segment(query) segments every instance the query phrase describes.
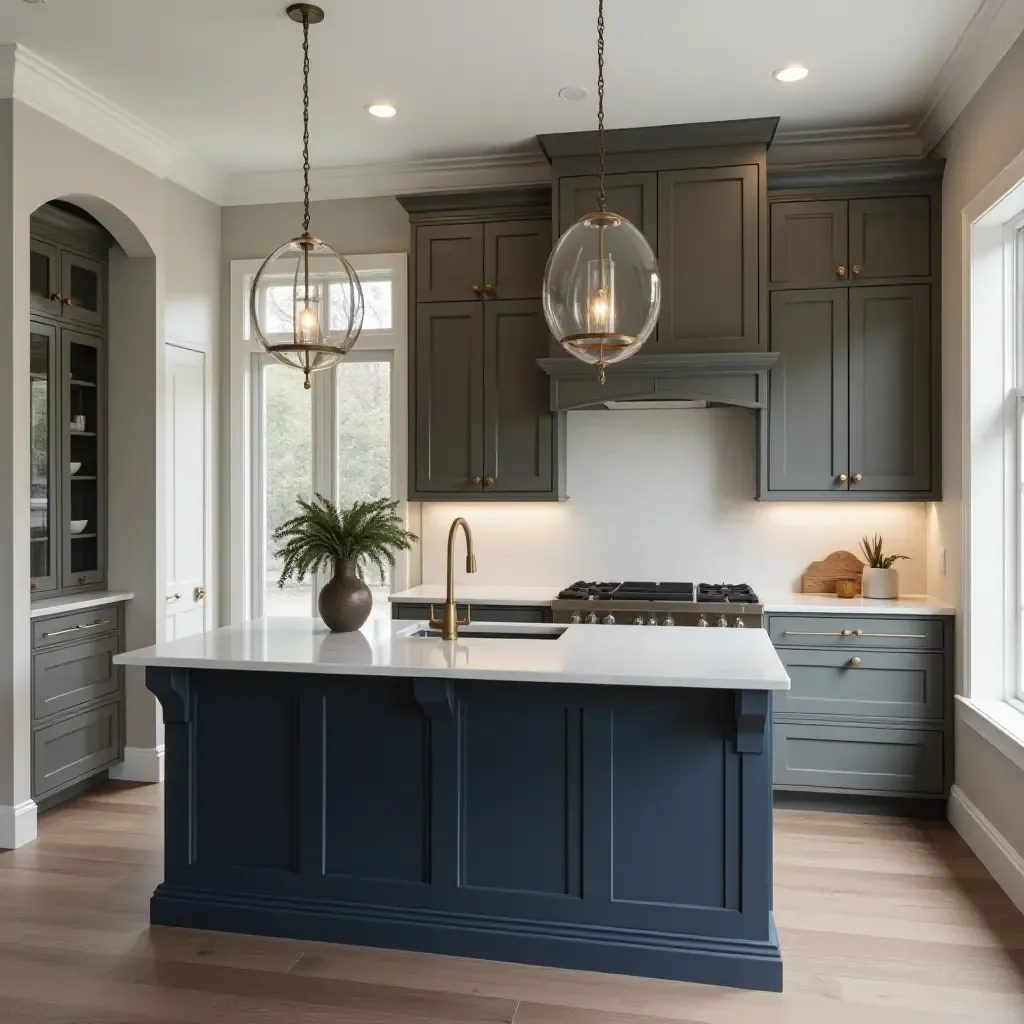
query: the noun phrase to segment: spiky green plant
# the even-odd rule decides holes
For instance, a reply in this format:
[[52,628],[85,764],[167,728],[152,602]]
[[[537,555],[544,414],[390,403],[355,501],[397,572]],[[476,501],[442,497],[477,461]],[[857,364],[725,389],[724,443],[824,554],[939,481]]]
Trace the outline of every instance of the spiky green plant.
[[869,568],[889,569],[897,560],[909,560],[909,556],[898,554],[882,554],[883,540],[881,535],[875,534],[873,538],[863,537],[861,543],[861,548],[867,560],[867,564]]
[[368,502],[355,501],[351,506],[341,509],[332,501],[317,492],[312,502],[297,498],[300,513],[286,521],[274,531],[273,540],[283,543],[276,553],[284,562],[278,585],[283,588],[287,581],[294,578],[300,584],[306,576],[327,568],[333,569],[337,562],[344,559],[356,559],[360,577],[367,563],[379,569],[381,579],[386,578],[385,563],[394,568],[396,551],[409,550],[418,537],[405,529],[396,512],[398,501],[384,498]]

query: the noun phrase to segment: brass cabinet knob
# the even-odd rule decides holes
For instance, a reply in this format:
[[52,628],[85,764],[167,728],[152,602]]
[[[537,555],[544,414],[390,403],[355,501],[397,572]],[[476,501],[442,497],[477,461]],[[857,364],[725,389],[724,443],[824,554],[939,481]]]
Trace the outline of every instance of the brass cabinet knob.
[[483,288],[479,285],[475,283],[472,287],[472,292],[476,295],[480,295],[483,290]]
[[485,486],[492,486],[495,482],[495,478],[492,476],[485,476],[483,482]]
[[849,629],[843,628],[845,629],[840,630],[839,636],[848,636],[853,635],[853,631]]
[[496,290],[494,285],[489,283],[485,283],[483,287],[483,293],[489,295],[494,294]]
[[852,476],[852,480],[855,484],[861,482],[863,478],[861,473],[856,473]]
[[850,659],[848,663],[849,667],[856,668],[861,666],[862,662],[860,656],[855,656]]
[[82,585],[88,583],[88,576],[84,574],[77,577],[77,584]]
[[474,485],[483,485],[483,478],[480,476],[472,476],[469,481]]
[[73,299],[70,297],[62,297],[61,301],[64,305],[69,306],[73,305]]
[[59,303],[63,303],[64,299],[62,295],[57,292],[52,292],[49,297],[51,301],[55,301]]
[[848,475],[845,472],[838,474],[837,479],[839,482],[844,483],[848,481]]
[[836,274],[839,279],[845,279],[846,275],[846,267],[843,265],[838,265],[836,269]]
[[31,590],[34,591],[38,590],[38,583],[36,582],[31,582],[30,587]]
[[855,264],[851,268],[853,277],[858,277],[861,272],[861,265]]

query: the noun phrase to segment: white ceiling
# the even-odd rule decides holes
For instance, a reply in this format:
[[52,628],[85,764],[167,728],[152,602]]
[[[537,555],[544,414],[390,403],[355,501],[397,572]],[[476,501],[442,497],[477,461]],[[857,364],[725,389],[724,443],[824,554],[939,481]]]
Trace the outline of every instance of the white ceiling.
[[[613,127],[781,114],[781,132],[842,128],[916,130],[945,87],[951,55],[975,40],[1003,8],[1022,7],[1018,0],[755,0],[606,0],[607,125]],[[595,116],[595,0],[321,0],[327,21],[312,29],[312,163],[319,168],[499,154],[526,147],[536,133],[592,128]],[[295,169],[300,157],[301,28],[284,17],[285,0],[51,0],[33,4],[4,0],[0,9],[0,41],[22,44],[171,140],[176,150],[232,175]],[[773,80],[772,71],[791,62],[805,63],[812,72],[804,82],[786,86]],[[392,121],[377,121],[363,111],[367,102],[390,99],[400,112]],[[557,97],[564,85],[587,85],[591,97],[575,104]]]

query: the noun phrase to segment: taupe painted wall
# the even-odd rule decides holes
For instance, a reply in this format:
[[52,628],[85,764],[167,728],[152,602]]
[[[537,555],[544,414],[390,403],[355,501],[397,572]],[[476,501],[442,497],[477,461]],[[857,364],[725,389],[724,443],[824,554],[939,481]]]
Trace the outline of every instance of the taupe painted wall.
[[[936,154],[947,160],[943,189],[943,262],[942,323],[943,345],[943,501],[933,506],[928,516],[929,592],[953,603],[963,612],[964,551],[962,541],[964,514],[962,439],[966,421],[962,389],[962,370],[965,340],[962,330],[965,240],[962,229],[962,210],[1024,150],[1024,121],[1019,110],[1024,90],[1024,36],[1020,37],[941,142]],[[957,715],[956,783],[1024,857],[1024,774]],[[939,573],[938,552],[943,547],[947,552],[947,574]],[[964,662],[958,656],[958,679],[962,687]],[[958,655],[964,651],[963,639],[958,637]]]

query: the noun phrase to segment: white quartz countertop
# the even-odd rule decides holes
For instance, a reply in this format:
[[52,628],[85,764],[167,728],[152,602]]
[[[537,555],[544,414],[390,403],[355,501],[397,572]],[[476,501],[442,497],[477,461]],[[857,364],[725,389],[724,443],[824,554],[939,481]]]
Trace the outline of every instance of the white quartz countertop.
[[[456,598],[459,605],[470,604],[487,604],[517,606],[549,606],[563,587],[491,586],[477,586],[467,582],[459,581],[456,586]],[[425,584],[390,595],[389,600],[394,603],[443,603],[446,598],[446,584]]]
[[[688,628],[654,629],[638,626],[569,625],[557,639],[487,639],[465,635],[455,642],[409,636],[421,623],[371,619],[360,633],[331,634],[319,619],[265,618],[119,655],[114,660],[121,665],[327,674],[459,678],[502,681],[749,690],[788,690],[791,681],[764,629],[723,630]],[[533,626],[502,625],[501,630],[528,632]]]
[[917,615],[932,616],[955,615],[956,609],[952,605],[927,595],[909,595],[889,600],[870,599],[861,597],[846,599],[832,595],[792,594],[770,595],[763,598],[765,611],[780,613],[816,613],[833,612],[854,615]]
[[134,594],[130,592],[108,591],[97,592],[44,599],[32,602],[30,613],[32,619],[60,614],[71,613],[128,601],[134,599]]

